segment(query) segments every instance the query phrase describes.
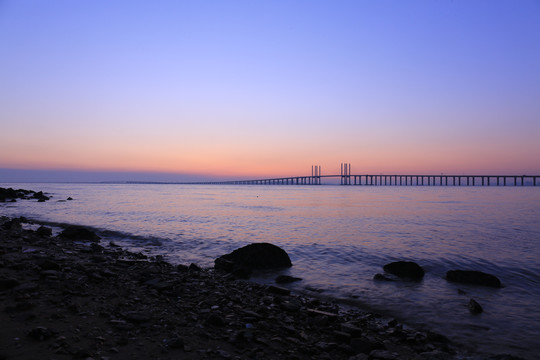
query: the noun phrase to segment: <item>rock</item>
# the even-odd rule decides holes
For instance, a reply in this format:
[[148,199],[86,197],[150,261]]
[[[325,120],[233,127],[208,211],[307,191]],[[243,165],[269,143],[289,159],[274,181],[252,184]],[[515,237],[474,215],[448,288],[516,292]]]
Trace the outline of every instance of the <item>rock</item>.
[[178,349],[184,349],[184,342],[183,338],[179,337],[175,337],[169,341],[169,345],[171,348]]
[[341,330],[350,334],[352,338],[353,337],[360,337],[362,334],[362,329],[352,324],[347,323],[343,323],[342,325],[341,323]]
[[233,272],[232,270],[232,275],[237,278],[240,279],[248,279],[251,277],[252,271],[251,269],[244,267],[237,267],[239,268],[234,268]]
[[290,290],[285,288],[284,288],[271,285],[268,288],[269,291],[276,294],[283,295],[290,295]]
[[190,269],[189,268],[188,266],[183,264],[179,264],[178,266],[177,264],[176,270],[180,272],[186,272]]
[[53,261],[48,259],[43,259],[45,260],[42,260],[38,263],[39,267],[43,270],[60,270],[61,268],[59,264]]
[[480,304],[473,299],[471,298],[468,304],[468,308],[471,313],[474,314],[479,314],[483,312],[483,309]]
[[370,357],[366,354],[361,353],[359,354],[358,354],[349,358],[348,360],[368,360],[369,358]]
[[216,270],[220,270],[226,272],[232,272],[234,269],[234,263],[222,257],[220,257],[214,260],[214,267]]
[[2,227],[7,230],[19,229],[23,228],[22,227],[20,219],[12,219],[8,221],[7,221],[2,224]]
[[19,285],[19,281],[15,279],[8,278],[6,279],[0,279],[0,291],[3,290],[8,290],[13,288]]
[[394,360],[399,358],[398,354],[385,350],[374,350],[370,352],[369,357],[371,359],[390,360]]
[[147,281],[144,284],[149,286],[159,291],[168,290],[173,288],[173,284],[169,282],[165,281],[163,281],[159,278],[155,278]]
[[280,304],[280,308],[288,312],[296,312],[300,310],[302,306],[301,302],[297,301],[299,300],[292,299],[288,301],[286,301]]
[[382,274],[378,273],[373,278],[373,280],[380,281],[385,281],[390,282],[394,281],[394,280]]
[[383,270],[391,274],[395,275],[401,278],[415,280],[421,280],[425,273],[422,267],[414,262],[406,261],[397,261],[384,265]]
[[479,271],[453,270],[446,272],[446,280],[452,282],[470,284],[475,285],[479,285],[497,288],[501,288],[501,282],[496,276]]
[[432,350],[434,351],[427,352],[423,352],[419,354],[423,360],[449,360],[454,358],[451,354],[438,350]]
[[100,237],[90,230],[82,226],[78,226],[70,225],[63,230],[60,234],[59,237],[75,240],[83,240],[96,241],[100,240]]
[[351,338],[351,334],[346,332],[336,330],[332,332],[334,333],[333,334],[336,340],[336,341],[340,342],[349,343]]
[[52,229],[48,227],[42,226],[40,226],[36,231],[37,234],[41,236],[51,236],[52,234]]
[[290,283],[302,280],[301,278],[291,276],[287,275],[280,275],[276,277],[275,282],[279,284],[288,283]]
[[51,330],[47,328],[43,327],[36,327],[29,331],[27,335],[31,338],[38,341],[43,341],[48,339],[54,336],[54,332]]
[[254,243],[232,251],[234,252],[221,256],[221,257],[234,263],[235,266],[246,267],[252,269],[269,269],[291,267],[292,264],[288,255],[285,251],[277,246],[267,243]]
[[132,312],[125,313],[123,317],[128,321],[137,324],[141,324],[150,321],[150,316],[144,313],[132,311]]
[[73,198],[69,197],[66,199],[69,201],[73,200]]
[[38,202],[44,202],[50,199],[48,196],[44,195],[42,191],[40,191],[35,193],[34,193],[32,197],[33,198],[38,200]]
[[374,350],[382,350],[386,347],[381,343],[365,337],[359,338],[351,338],[350,345],[355,352],[358,353],[369,354]]
[[208,318],[206,319],[205,324],[208,325],[213,326],[217,326],[221,327],[226,325],[226,323],[224,319],[220,316],[216,314],[210,314]]

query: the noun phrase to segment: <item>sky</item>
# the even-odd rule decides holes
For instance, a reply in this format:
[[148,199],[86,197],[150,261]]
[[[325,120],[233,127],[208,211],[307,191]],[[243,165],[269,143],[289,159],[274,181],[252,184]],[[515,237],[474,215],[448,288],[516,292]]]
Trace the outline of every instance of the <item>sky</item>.
[[109,180],[113,173],[116,180],[247,178],[310,175],[312,165],[321,165],[323,174],[339,174],[341,162],[351,163],[353,174],[540,174],[540,0],[315,1],[210,1],[0,0],[0,181],[46,180]]

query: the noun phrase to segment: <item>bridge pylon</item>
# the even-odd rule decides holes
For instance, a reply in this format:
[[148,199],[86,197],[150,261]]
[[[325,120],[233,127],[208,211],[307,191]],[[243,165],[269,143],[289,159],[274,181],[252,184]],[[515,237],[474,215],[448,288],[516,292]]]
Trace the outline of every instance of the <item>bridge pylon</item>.
[[321,166],[319,165],[312,165],[312,172],[311,176],[310,181],[311,184],[320,185],[321,183]]
[[341,163],[341,185],[350,185],[351,183],[351,164],[349,163]]

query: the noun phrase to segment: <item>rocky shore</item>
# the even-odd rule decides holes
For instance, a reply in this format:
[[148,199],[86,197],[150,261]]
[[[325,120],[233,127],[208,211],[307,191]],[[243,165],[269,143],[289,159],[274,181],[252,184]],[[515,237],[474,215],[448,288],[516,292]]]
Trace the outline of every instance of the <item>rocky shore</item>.
[[195,264],[174,266],[157,258],[148,258],[143,254],[130,252],[91,236],[82,236],[73,228],[59,236],[53,236],[49,228],[34,226],[34,230],[26,229],[30,220],[0,218],[0,360],[23,359],[356,359],[484,359],[488,356],[467,355],[443,336],[435,333],[410,329],[393,320],[385,320],[373,314],[361,311],[341,309],[336,305],[312,298],[290,294],[289,290],[278,286],[268,286],[242,280],[213,269],[201,269]]

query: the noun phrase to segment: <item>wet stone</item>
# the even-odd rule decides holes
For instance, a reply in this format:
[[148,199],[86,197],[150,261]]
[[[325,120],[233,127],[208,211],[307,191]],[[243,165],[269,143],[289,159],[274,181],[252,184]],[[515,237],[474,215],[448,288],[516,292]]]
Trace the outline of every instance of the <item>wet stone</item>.
[[61,268],[59,264],[51,260],[47,259],[40,261],[39,264],[40,268],[44,270],[60,270]]
[[15,279],[11,279],[7,278],[9,279],[0,279],[0,291],[3,290],[8,290],[13,288],[19,285],[19,281]]
[[474,314],[479,314],[483,312],[483,308],[482,307],[478,302],[471,298],[468,304],[468,308],[471,313]]
[[290,290],[285,288],[271,285],[271,286],[268,287],[268,290],[273,293],[283,295],[290,295]]
[[399,358],[397,354],[389,351],[383,350],[372,350],[374,351],[370,352],[369,357],[370,359],[383,360],[395,360]]
[[215,326],[221,327],[226,325],[226,323],[224,319],[220,316],[216,314],[210,314],[206,320],[205,323],[206,325]]
[[276,277],[275,282],[279,284],[291,283],[294,282],[302,280],[301,278],[287,275],[280,275]]
[[44,226],[40,226],[36,231],[37,234],[41,236],[51,236],[52,234],[52,229],[48,227]]
[[29,331],[27,335],[31,338],[38,341],[42,341],[47,340],[54,336],[55,334],[53,331],[45,327],[36,327]]

